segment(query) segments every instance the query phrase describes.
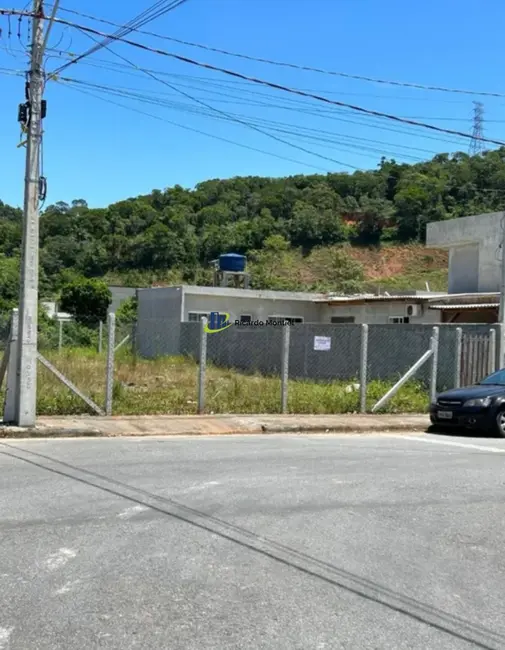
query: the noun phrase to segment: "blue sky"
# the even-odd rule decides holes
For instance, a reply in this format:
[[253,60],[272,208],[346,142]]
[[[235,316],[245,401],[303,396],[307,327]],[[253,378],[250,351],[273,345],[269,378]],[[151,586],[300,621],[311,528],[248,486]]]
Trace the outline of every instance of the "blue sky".
[[[320,171],[349,171],[344,164],[364,169],[375,168],[382,155],[407,162],[430,158],[437,152],[468,150],[468,141],[380,120],[256,86],[230,81],[230,77],[117,43],[111,48],[141,67],[153,69],[171,88],[133,69],[104,49],[65,71],[71,79],[141,95],[142,102],[104,94],[83,84],[81,89],[154,115],[157,119],[128,110],[75,90],[75,83],[47,83],[48,116],[44,125],[44,173],[48,180],[48,203],[84,198],[93,208],[177,184],[187,187],[208,179],[247,175],[280,176]],[[254,56],[371,77],[424,84],[505,93],[502,70],[501,28],[505,20],[505,3],[494,0],[423,0],[192,0],[143,28],[160,34]],[[416,90],[288,69],[230,57],[134,33],[128,38],[182,55],[289,86],[312,90],[334,99],[470,133],[474,99],[484,102],[484,135],[505,141],[505,99]],[[22,205],[24,150],[18,148],[17,104],[23,100],[23,79],[0,72],[0,175],[0,200],[13,205]],[[79,0],[62,0],[62,6],[123,24],[152,4],[153,0],[131,3],[116,1],[87,0],[85,8]],[[6,18],[0,18],[0,69],[26,70],[26,56],[20,53],[16,20],[11,18],[11,39]],[[93,42],[74,29],[55,28],[49,45],[80,54]],[[214,107],[331,161],[291,147],[215,113],[189,98],[187,94]],[[186,129],[194,129],[296,161],[292,162],[241,147]],[[108,32],[114,29],[62,11],[60,17]],[[54,70],[63,59],[50,58],[46,70]],[[22,38],[27,38],[26,20],[22,27]]]

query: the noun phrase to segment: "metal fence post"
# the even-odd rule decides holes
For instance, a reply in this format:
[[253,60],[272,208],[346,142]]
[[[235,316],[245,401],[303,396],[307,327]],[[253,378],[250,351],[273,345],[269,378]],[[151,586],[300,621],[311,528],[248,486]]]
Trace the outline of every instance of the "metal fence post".
[[439,338],[439,327],[434,327],[431,339],[431,348],[433,353],[432,358],[431,368],[430,389],[430,400],[432,404],[436,399],[437,389],[438,367],[438,360]]
[[12,311],[10,335],[9,340],[9,354],[7,370],[7,375],[6,390],[5,394],[3,419],[5,423],[11,423],[15,421],[16,417],[16,395],[17,363],[17,357],[19,330],[19,310],[15,307]]
[[105,409],[106,415],[112,415],[113,405],[114,370],[115,335],[115,313],[109,313],[107,317],[107,323],[108,343],[107,348],[106,371]]
[[496,371],[496,330],[493,328],[491,328],[489,334],[488,362],[488,373],[491,374]]
[[103,343],[103,323],[101,320],[99,323],[98,348],[98,353],[100,354],[102,353]]
[[200,414],[204,413],[205,407],[205,381],[207,361],[207,333],[206,329],[207,323],[207,318],[203,317],[200,321],[200,348],[198,374],[198,413]]
[[288,411],[288,391],[289,369],[290,336],[290,325],[285,325],[282,329],[282,340],[281,363],[281,413],[286,414]]
[[504,366],[504,352],[505,342],[504,338],[505,334],[503,324],[499,323],[497,329],[497,339],[498,337],[497,346],[497,369],[502,369]]
[[454,388],[460,388],[461,382],[461,369],[462,353],[463,335],[463,331],[459,326],[456,330],[455,360],[455,365]]
[[58,346],[58,351],[60,354],[63,346],[63,322],[60,318],[59,323],[59,327]]
[[136,320],[132,323],[131,334],[131,350],[132,356],[136,356],[137,342],[137,322]]
[[363,324],[361,328],[361,335],[360,378],[360,413],[366,413],[367,409],[366,398],[367,400],[367,379],[368,345],[369,326],[367,324]]

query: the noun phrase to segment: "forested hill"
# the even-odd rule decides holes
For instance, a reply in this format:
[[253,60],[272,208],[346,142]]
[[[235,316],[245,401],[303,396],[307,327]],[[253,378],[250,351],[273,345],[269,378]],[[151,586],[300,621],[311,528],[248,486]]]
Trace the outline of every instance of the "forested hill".
[[[388,254],[393,264],[388,275],[403,272],[418,282],[432,273],[435,283],[443,282],[437,274],[445,265],[444,253],[425,252],[407,242],[423,242],[426,222],[502,209],[505,196],[505,147],[479,156],[439,154],[432,161],[414,165],[399,164],[383,159],[375,171],[275,178],[250,177],[205,181],[190,191],[178,186],[121,201],[104,208],[89,208],[84,199],[45,207],[40,220],[42,285],[44,294],[55,294],[63,283],[77,276],[104,277],[109,281],[139,285],[153,280],[166,281],[209,282],[208,262],[226,251],[246,253],[254,271],[253,284],[267,288],[297,288],[354,290],[373,278],[387,282],[388,271],[371,273],[371,266],[384,264],[376,247],[381,245],[386,255],[392,245],[403,245],[402,254],[408,260],[402,269],[394,267],[395,255]],[[21,234],[20,211],[0,202],[0,266],[1,298],[6,301],[13,291],[17,296],[17,267]],[[369,257],[362,247],[374,247]]]

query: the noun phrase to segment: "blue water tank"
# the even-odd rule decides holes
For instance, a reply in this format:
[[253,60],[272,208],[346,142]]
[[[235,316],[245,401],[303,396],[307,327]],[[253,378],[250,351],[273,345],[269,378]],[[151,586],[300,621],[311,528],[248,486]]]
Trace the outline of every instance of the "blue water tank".
[[233,253],[224,254],[219,257],[219,268],[221,271],[236,272],[244,272],[246,265],[246,257],[242,255]]

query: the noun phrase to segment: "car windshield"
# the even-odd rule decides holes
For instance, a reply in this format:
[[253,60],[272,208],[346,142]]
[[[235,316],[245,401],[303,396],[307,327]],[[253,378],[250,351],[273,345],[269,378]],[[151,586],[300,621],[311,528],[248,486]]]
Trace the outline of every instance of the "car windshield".
[[505,369],[501,369],[480,381],[478,385],[501,385],[505,386]]

